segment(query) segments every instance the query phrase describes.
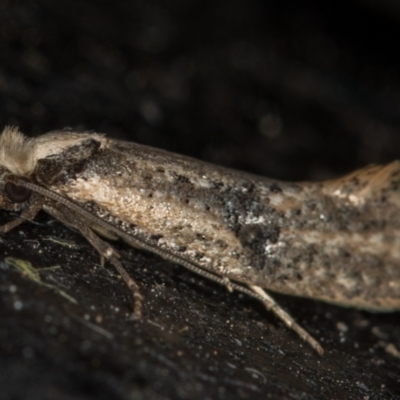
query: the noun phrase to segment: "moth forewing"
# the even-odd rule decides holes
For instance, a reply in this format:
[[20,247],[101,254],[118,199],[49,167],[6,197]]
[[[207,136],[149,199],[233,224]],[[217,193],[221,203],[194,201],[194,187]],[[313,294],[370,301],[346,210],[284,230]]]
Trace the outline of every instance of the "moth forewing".
[[102,135],[59,130],[30,140],[14,129],[6,128],[0,138],[0,173],[1,185],[0,208],[11,209],[22,208],[21,217],[3,227],[5,232],[26,219],[32,219],[41,208],[68,225],[78,229],[99,252],[102,260],[107,259],[119,272],[133,293],[135,316],[141,315],[141,297],[137,285],[126,272],[111,245],[98,237],[95,232],[110,239],[121,238],[133,246],[148,250],[234,290],[246,293],[258,299],[321,354],[323,350],[316,340],[300,327],[262,288],[339,304],[381,311],[400,309],[400,278],[399,197],[400,167],[398,162],[383,166],[373,166],[336,180],[319,183],[288,183],[259,177],[223,168],[182,156],[138,144],[107,139]]

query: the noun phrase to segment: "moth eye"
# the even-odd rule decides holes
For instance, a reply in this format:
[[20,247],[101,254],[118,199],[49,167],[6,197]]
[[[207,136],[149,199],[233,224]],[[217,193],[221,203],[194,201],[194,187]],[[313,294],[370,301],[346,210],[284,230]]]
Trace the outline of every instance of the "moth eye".
[[4,190],[9,200],[15,203],[23,203],[30,199],[32,192],[31,190],[21,186],[16,185],[12,183],[9,182],[5,184]]

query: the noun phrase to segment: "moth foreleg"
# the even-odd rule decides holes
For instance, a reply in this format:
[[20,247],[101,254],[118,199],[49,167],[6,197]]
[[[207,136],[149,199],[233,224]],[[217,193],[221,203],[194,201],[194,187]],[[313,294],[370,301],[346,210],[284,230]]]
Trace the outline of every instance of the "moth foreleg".
[[22,223],[33,219],[41,209],[44,203],[44,198],[38,197],[23,210],[17,218],[1,226],[0,227],[0,232],[5,233],[13,229]]
[[131,290],[134,302],[133,307],[133,319],[140,318],[142,314],[142,297],[138,286],[135,281],[131,278],[119,260],[119,255],[115,249],[108,243],[99,238],[86,224],[79,220],[67,215],[64,210],[60,210],[61,206],[56,208],[51,207],[51,214],[68,225],[73,227],[78,230],[99,253],[101,257],[101,264],[104,264],[104,259],[108,260],[113,265],[120,275],[130,290]]
[[293,330],[304,340],[308,343],[321,355],[323,355],[324,351],[322,347],[317,340],[316,340],[306,331],[286,312],[278,305],[272,297],[271,297],[260,287],[252,285],[247,285],[251,290],[259,296],[256,297],[262,301],[267,310],[271,311],[279,318],[284,322],[287,327]]

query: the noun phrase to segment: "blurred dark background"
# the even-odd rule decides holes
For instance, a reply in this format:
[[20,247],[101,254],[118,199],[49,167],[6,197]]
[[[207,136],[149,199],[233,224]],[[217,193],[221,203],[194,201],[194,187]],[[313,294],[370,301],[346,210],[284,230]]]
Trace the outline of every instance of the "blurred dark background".
[[400,91],[398,38],[399,32],[400,6],[371,1],[368,6],[362,2],[340,1],[214,1],[96,1],[73,0],[68,2],[40,1],[3,1],[0,6],[1,24],[0,125],[8,124],[19,125],[23,131],[33,135],[66,126],[86,128],[170,149],[227,165],[288,179],[305,179],[340,173],[373,162],[385,162],[398,156],[400,147],[399,124]]
[[[307,180],[333,177],[370,163],[384,163],[400,157],[400,83],[399,72],[400,4],[396,1],[355,1],[223,0],[86,1],[82,0],[0,1],[0,125],[18,125],[24,133],[35,135],[67,126],[107,133],[113,137],[141,142],[235,168],[285,180]],[[42,278],[58,285],[79,301],[73,306],[56,293],[37,286],[3,262],[0,273],[0,399],[164,399],[299,398],[400,399],[400,313],[376,315],[278,295],[280,303],[323,343],[327,353],[321,360],[291,332],[254,302],[203,280],[158,258],[117,243],[125,264],[142,287],[145,298],[145,320],[131,325],[123,318],[129,306],[129,295],[110,268],[100,269],[97,255],[80,236],[42,214],[35,223],[28,223],[0,238],[0,255],[30,260],[35,267],[61,265],[61,269],[44,274]],[[2,214],[3,223],[10,216]]]

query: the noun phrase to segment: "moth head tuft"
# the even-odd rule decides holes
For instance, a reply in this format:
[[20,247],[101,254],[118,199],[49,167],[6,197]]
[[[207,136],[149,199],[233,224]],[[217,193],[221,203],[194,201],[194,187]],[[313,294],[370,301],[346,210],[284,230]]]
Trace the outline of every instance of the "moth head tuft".
[[33,170],[35,166],[34,152],[32,150],[32,140],[20,133],[18,127],[6,126],[3,131],[0,137],[0,165],[8,170],[12,173],[18,175],[29,175]]

